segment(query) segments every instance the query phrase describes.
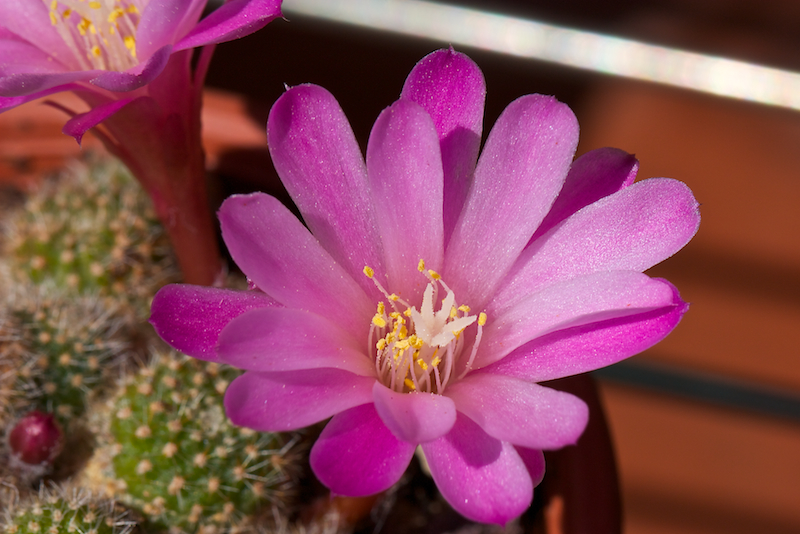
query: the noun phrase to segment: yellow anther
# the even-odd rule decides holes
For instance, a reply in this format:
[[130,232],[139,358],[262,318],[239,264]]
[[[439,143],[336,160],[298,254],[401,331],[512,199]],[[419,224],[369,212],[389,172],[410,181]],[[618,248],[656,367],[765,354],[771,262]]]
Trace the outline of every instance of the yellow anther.
[[378,314],[376,314],[373,318],[371,323],[380,328],[385,328],[387,324],[386,320],[385,319],[382,315]]
[[426,362],[421,358],[420,358],[416,360],[416,362],[424,372],[428,370],[428,366]]
[[57,9],[58,4],[57,0],[52,0],[51,5],[50,3],[50,8],[52,11],[56,11]]
[[363,270],[363,272],[368,278],[372,279],[374,275],[374,270],[368,266],[365,266]]
[[55,13],[51,12],[49,14],[51,22],[51,23],[53,26],[57,25],[58,21],[57,17],[56,17]]
[[439,365],[441,362],[441,358],[437,356],[436,356],[432,359],[431,364],[431,365],[435,367]]
[[68,8],[62,13],[62,17],[65,19],[69,17],[71,15],[72,11],[72,10]]
[[411,315],[411,311],[410,309],[406,309],[403,313],[406,317],[410,317]]
[[130,5],[127,9],[128,13],[134,14],[138,14],[139,13],[138,8],[134,5]]
[[91,48],[91,53],[96,57],[100,57],[101,55],[101,50],[99,46],[96,45]]
[[482,311],[479,315],[478,320],[478,325],[480,326],[484,326],[486,323],[487,317],[485,313],[483,312]]
[[377,313],[381,315],[384,315],[385,313],[385,305],[381,300],[377,305]]
[[456,307],[454,306],[452,306],[450,312],[449,316],[451,319],[455,319],[457,316],[458,311]]
[[403,325],[399,328],[398,332],[398,336],[401,340],[406,338],[408,333],[407,327]]
[[383,350],[386,346],[387,345],[386,340],[382,338],[383,339],[378,340],[376,347],[379,351]]
[[102,6],[101,2],[97,1],[92,1],[88,4],[90,8],[95,9],[100,9]]
[[425,267],[425,263],[423,259],[420,259],[418,263],[418,267],[417,267],[419,272],[424,272]]
[[108,17],[108,22],[113,23],[115,23],[116,19],[121,17],[124,16],[124,11],[120,8],[118,7],[111,11],[111,12]]
[[415,390],[416,388],[412,380],[407,378],[404,380],[404,384],[411,390]]
[[430,277],[434,280],[438,280],[442,278],[441,277],[437,272],[432,270],[428,270],[428,273]]
[[400,298],[399,296],[393,293],[390,296],[389,294],[389,299],[395,302],[399,300]]
[[83,18],[76,26],[81,36],[85,36],[86,34],[87,29],[91,26],[91,21],[85,18]]
[[466,305],[462,305],[458,307],[458,310],[466,314],[469,313],[470,309],[470,307]]
[[402,340],[397,341],[394,346],[394,349],[398,351],[403,351],[409,348],[410,344],[408,340],[404,339],[400,339]]
[[409,339],[410,344],[417,350],[421,349],[424,345],[424,341],[416,335],[412,335]]
[[129,35],[124,39],[125,43],[125,48],[131,51],[131,55],[136,58],[136,39],[133,35]]

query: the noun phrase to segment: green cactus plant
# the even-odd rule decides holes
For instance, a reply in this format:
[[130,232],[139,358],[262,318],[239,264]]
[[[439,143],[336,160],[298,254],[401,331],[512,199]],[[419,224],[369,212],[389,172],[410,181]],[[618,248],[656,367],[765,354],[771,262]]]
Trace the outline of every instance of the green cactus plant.
[[166,234],[158,221],[150,200],[124,166],[113,160],[96,160],[85,164],[77,162],[58,179],[45,184],[39,192],[28,198],[23,209],[17,210],[6,223],[6,254],[9,273],[15,282],[51,283],[74,294],[89,293],[113,299],[140,319],[148,317],[150,300],[160,286],[177,278],[177,269]]
[[99,449],[87,470],[91,483],[114,493],[121,502],[144,513],[150,523],[174,532],[225,532],[239,529],[265,504],[275,505],[285,502],[293,461],[292,441],[279,434],[261,433],[232,425],[225,415],[221,396],[228,384],[239,373],[232,368],[199,361],[173,353],[158,354],[136,375],[128,378],[107,404],[108,428],[97,435],[107,436],[109,443]]
[[0,518],[1,531],[7,534],[127,534],[136,524],[126,518],[126,514],[115,506],[114,502],[107,499],[96,499],[88,491],[74,488],[70,490],[55,486],[48,488],[42,486],[38,493],[11,504]]
[[74,420],[83,416],[88,405],[116,369],[115,363],[132,349],[124,331],[125,323],[95,297],[68,296],[54,289],[32,286],[15,288],[6,295],[6,306],[0,317],[0,361],[5,370],[1,394],[6,400],[0,408],[0,422],[8,419],[10,412],[23,413],[34,410],[54,413],[60,424],[68,428]]

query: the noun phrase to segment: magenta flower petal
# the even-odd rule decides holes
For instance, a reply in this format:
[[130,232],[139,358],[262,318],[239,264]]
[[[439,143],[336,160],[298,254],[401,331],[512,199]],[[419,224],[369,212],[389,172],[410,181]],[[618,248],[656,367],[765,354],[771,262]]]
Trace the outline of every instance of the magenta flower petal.
[[414,102],[401,99],[383,111],[377,120],[370,135],[366,161],[373,202],[378,217],[377,221],[384,248],[388,286],[401,297],[409,301],[421,298],[428,281],[417,270],[419,260],[424,259],[428,268],[440,270],[443,256],[443,228],[442,219],[443,185],[441,157],[438,138],[431,118],[426,111]]
[[516,377],[524,380],[540,382],[587,372],[610,365],[648,349],[660,341],[675,328],[683,315],[688,309],[688,305],[680,297],[676,289],[670,285],[673,290],[673,305],[635,315],[607,320],[557,331],[536,339],[516,350],[504,358],[483,370],[488,372]]
[[173,45],[181,36],[176,34],[186,14],[194,7],[194,13],[198,4],[201,10],[206,2],[202,0],[150,0],[142,12],[137,29],[136,40],[136,54],[143,59],[149,58],[166,45]]
[[316,423],[355,406],[371,402],[374,377],[359,376],[339,369],[314,369],[273,373],[261,373],[249,371],[238,377],[228,386],[224,401],[227,415],[234,424],[262,431],[283,431],[297,429]]
[[[0,27],[0,87],[5,87],[3,79],[11,75],[21,73],[35,73],[40,74],[59,73],[68,70],[65,66],[53,60],[52,56],[48,55],[39,48],[19,38]],[[4,91],[0,89],[0,95]]]
[[556,330],[640,313],[673,305],[673,291],[670,285],[662,281],[634,271],[609,271],[586,275],[549,286],[529,296],[494,319],[486,328],[475,366],[479,368],[498,360],[520,346],[535,338]]
[[451,399],[445,396],[421,392],[399,393],[390,389],[376,381],[373,387],[373,396],[375,407],[382,421],[397,438],[413,444],[424,443],[438,438],[450,431],[456,420],[456,410],[455,405]]
[[534,487],[538,486],[544,478],[546,467],[545,458],[543,452],[544,451],[516,446],[515,449],[518,454],[524,463],[532,480],[532,483]]
[[284,305],[313,312],[326,317],[334,317],[348,331],[365,335],[374,307],[352,278],[339,266],[289,210],[276,199],[264,194],[256,193],[251,195],[231,197],[224,202],[219,212],[223,238],[237,264],[258,287]]
[[0,4],[0,25],[7,30],[33,44],[62,63],[66,61],[68,65],[72,65],[72,59],[69,54],[64,53],[64,42],[55,30],[51,23],[47,4],[43,2],[24,0],[3,0]]
[[365,164],[351,128],[338,103],[325,89],[312,85],[301,85],[290,89],[277,100],[270,112],[267,127],[269,149],[276,169],[309,228],[321,244],[346,271],[375,299],[382,297],[370,281],[361,274],[364,266],[371,266],[379,280],[384,281],[383,252],[369,190]]
[[220,361],[215,349],[221,331],[233,319],[249,310],[278,305],[275,301],[262,293],[253,291],[247,292],[180,284],[171,284],[160,289],[153,298],[150,321],[156,331],[165,341],[178,350],[196,358],[212,361]]
[[399,480],[412,458],[416,445],[400,440],[394,436],[384,424],[372,404],[364,404],[338,414],[328,423],[313,447],[310,456],[310,464],[318,479],[329,488],[334,495],[365,496],[386,490]]
[[504,111],[491,131],[477,166],[474,180],[461,215],[456,225],[446,253],[444,275],[457,294],[464,295],[473,307],[481,309],[493,294],[499,281],[503,278],[546,214],[563,184],[577,144],[578,130],[576,119],[569,108],[551,97],[528,95],[515,100]]
[[583,154],[573,162],[563,187],[550,210],[532,239],[544,234],[554,226],[582,208],[589,205],[634,183],[639,166],[638,161],[633,155],[615,148],[599,148]]
[[40,73],[32,72],[21,72],[0,78],[0,94],[4,97],[16,97],[30,95],[37,95],[33,98],[38,98],[43,92],[53,88],[76,82],[85,81],[91,79],[102,71],[70,71],[68,72]]
[[531,504],[533,493],[533,484],[524,463],[512,445],[497,440],[491,437],[466,416],[460,414],[451,432],[437,440],[421,445],[433,478],[443,496],[454,509],[469,519],[481,522],[503,525],[524,512]]
[[583,274],[600,271],[623,270],[643,271],[667,258],[682,248],[696,233],[700,220],[697,202],[686,185],[675,180],[661,178],[644,180],[592,204],[581,210],[523,252],[507,282],[503,284],[489,307],[490,313],[497,314],[517,303],[528,293],[549,284]]
[[69,84],[64,86],[60,86],[29,95],[18,96],[14,97],[6,97],[0,96],[0,112],[6,111],[20,105],[53,94],[75,88],[74,85]]
[[228,41],[243,37],[262,28],[268,23],[281,15],[281,0],[231,0],[218,8],[202,20],[182,39],[176,43],[175,49],[179,50]]
[[128,97],[127,99],[113,100],[104,105],[96,106],[89,111],[81,114],[76,115],[67,121],[62,131],[66,134],[72,136],[80,144],[83,136],[86,132],[117,112],[135,99]]
[[457,409],[475,422],[489,435],[498,440],[533,449],[554,449],[575,443],[588,422],[588,408],[582,400],[570,394],[511,377],[487,373],[474,373],[448,388],[445,394],[454,401]]
[[220,335],[217,349],[219,360],[241,369],[264,372],[285,371],[319,368],[334,368],[346,370],[359,375],[375,377],[375,365],[363,354],[364,342],[358,343],[350,334],[326,319],[310,312],[285,308],[263,308],[249,311],[231,321],[224,329]]
[[101,71],[98,75],[91,80],[91,83],[103,89],[115,92],[128,92],[146,85],[154,80],[165,68],[173,52],[172,45],[167,44],[155,51],[144,64],[136,68],[134,72]]
[[480,145],[486,90],[483,74],[475,63],[465,55],[451,49],[434,51],[418,62],[407,78],[400,97],[420,104],[432,116],[440,141],[444,179],[444,197],[443,214],[445,243],[447,242],[463,206],[476,164]]

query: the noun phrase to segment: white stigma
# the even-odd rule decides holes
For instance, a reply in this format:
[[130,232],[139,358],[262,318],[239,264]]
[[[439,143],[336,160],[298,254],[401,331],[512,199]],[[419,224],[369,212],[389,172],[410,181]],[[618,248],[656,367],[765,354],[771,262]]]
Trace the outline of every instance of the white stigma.
[[453,341],[458,333],[476,321],[477,317],[473,315],[467,315],[453,319],[451,313],[455,303],[455,294],[448,288],[446,296],[439,311],[435,313],[433,303],[433,295],[436,290],[433,283],[429,283],[425,290],[421,307],[419,312],[414,308],[409,309],[416,335],[426,344],[433,347],[444,347]]
[[43,0],[49,8],[50,21],[66,44],[81,69],[88,70],[96,69],[114,71],[124,71],[139,64],[136,54],[136,34],[141,12],[148,0]]
[[[437,272],[424,270],[424,262],[420,261],[419,270],[429,279],[419,311],[395,295],[387,293],[373,277],[374,273],[368,266],[364,271],[386,297],[393,311],[389,312],[384,302],[379,302],[370,329],[368,343],[369,353],[374,356],[377,374],[380,381],[394,391],[403,392],[416,391],[441,394],[453,378],[458,364],[464,354],[464,330],[477,322],[477,329],[469,356],[458,378],[463,377],[470,369],[482,336],[482,328],[486,320],[486,314],[470,315],[468,306],[457,306],[454,292],[443,282]],[[435,309],[440,287],[446,293],[439,309]],[[405,308],[401,313],[398,303]]]

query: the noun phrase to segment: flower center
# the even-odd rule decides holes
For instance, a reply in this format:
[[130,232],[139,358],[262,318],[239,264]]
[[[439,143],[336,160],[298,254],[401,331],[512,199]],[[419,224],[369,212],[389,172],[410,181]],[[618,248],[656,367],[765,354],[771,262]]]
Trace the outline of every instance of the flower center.
[[[373,277],[375,271],[365,266],[364,272],[385,296],[387,301],[378,302],[376,314],[372,318],[368,340],[368,353],[374,357],[378,378],[384,385],[397,392],[408,392],[415,391],[442,394],[447,385],[453,378],[465,344],[463,331],[473,323],[477,323],[477,330],[466,365],[457,378],[463,377],[471,368],[482,336],[482,328],[486,321],[486,314],[471,315],[469,306],[457,304],[454,293],[434,270],[425,270],[424,261],[420,260],[418,270],[429,279],[419,311],[394,294],[389,294]],[[438,312],[434,309],[440,290],[446,292]]]
[[138,64],[136,56],[136,32],[140,16],[140,10],[148,0],[42,0],[49,5],[51,22],[83,69],[87,70],[96,69],[115,71],[124,71]]

